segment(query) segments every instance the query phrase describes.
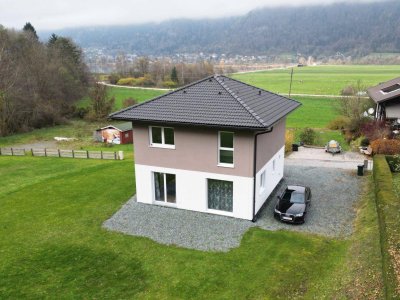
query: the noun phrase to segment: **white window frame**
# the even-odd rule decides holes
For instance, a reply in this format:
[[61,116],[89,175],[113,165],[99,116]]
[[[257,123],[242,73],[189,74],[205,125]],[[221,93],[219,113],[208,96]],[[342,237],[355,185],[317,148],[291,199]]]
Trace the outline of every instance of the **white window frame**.
[[[176,190],[175,191],[175,203],[167,201],[167,187],[166,176],[167,174],[171,175],[175,175],[175,186],[176,184],[176,174],[172,173],[167,173],[163,172],[153,171],[152,174],[152,179],[153,199],[153,203],[155,204],[168,206],[172,206],[176,207],[177,203],[177,199]],[[159,173],[163,175],[163,180],[164,184],[163,185],[164,193],[164,197],[163,201],[159,200],[156,200],[155,181],[154,175],[155,173]]]
[[[234,132],[226,131],[218,131],[218,162],[217,166],[224,167],[234,168],[234,147],[230,148],[225,147],[221,147],[221,133],[232,133],[233,135],[233,147],[235,138]],[[221,163],[220,160],[220,150],[222,150],[231,151],[233,155],[233,162],[232,164],[228,163]]]
[[[150,147],[161,148],[171,149],[175,149],[175,131],[173,127],[155,126],[149,126],[149,135]],[[172,129],[174,133],[174,145],[166,144],[165,143],[165,139],[164,130],[165,128]],[[152,136],[152,129],[155,128],[161,128],[161,131],[162,143],[153,143]]]
[[260,175],[260,180],[259,185],[260,195],[263,191],[264,193],[266,181],[266,170],[264,170]]

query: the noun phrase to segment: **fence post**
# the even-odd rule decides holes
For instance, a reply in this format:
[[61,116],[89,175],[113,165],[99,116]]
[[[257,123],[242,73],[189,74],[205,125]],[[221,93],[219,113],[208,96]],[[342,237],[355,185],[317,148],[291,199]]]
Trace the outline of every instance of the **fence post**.
[[25,148],[23,149],[24,157],[26,154],[26,152]]
[[61,157],[60,150],[61,149],[58,149],[58,153],[59,159]]
[[31,149],[31,153],[34,158],[34,152],[32,147]]
[[14,156],[13,149],[11,146],[11,152],[12,156]]
[[90,151],[86,150],[87,154],[87,159],[89,159],[89,152]]
[[2,155],[2,151],[0,146],[0,155]]
[[44,149],[45,157],[47,157],[47,152],[45,147]]
[[117,154],[118,153],[114,152],[114,159],[117,160]]
[[74,154],[74,150],[72,150],[72,158],[76,157],[75,156]]
[[[101,159],[103,159],[103,151],[101,149]],[[1,151],[0,154],[1,156]]]

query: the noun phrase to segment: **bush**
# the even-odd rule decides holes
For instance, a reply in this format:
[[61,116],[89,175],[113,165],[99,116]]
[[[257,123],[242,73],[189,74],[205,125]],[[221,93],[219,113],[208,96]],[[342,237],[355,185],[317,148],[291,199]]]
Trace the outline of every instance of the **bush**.
[[400,296],[400,251],[399,247],[400,243],[400,224],[398,216],[398,213],[400,209],[400,204],[393,190],[393,180],[392,175],[385,157],[381,155],[374,156],[374,167],[373,172],[375,187],[375,194],[381,240],[381,247],[383,271],[384,284],[386,288],[386,299],[398,299]]
[[108,76],[108,80],[110,84],[117,84],[120,79],[121,79],[119,75],[114,73],[113,73]]
[[292,149],[292,145],[294,141],[294,132],[291,130],[286,130],[285,135],[285,153],[287,153],[291,152]]
[[132,85],[130,86],[136,85],[136,79],[132,77],[127,77],[129,78],[122,78],[117,81],[117,85]]
[[177,86],[177,82],[175,82],[171,80],[166,80],[162,82],[162,86],[166,88],[176,88]]
[[352,96],[356,94],[356,88],[353,86],[347,86],[341,90],[341,95],[346,96]]
[[370,144],[374,155],[375,154],[383,154],[390,155],[399,154],[400,152],[400,140],[394,139],[378,139],[374,141]]
[[137,104],[138,103],[136,99],[132,98],[128,98],[124,100],[123,101],[123,108],[129,107]]
[[370,140],[367,138],[362,138],[360,142],[360,146],[362,147],[366,147],[370,145]]
[[327,126],[329,129],[334,130],[342,130],[346,128],[350,123],[350,119],[346,117],[342,116],[338,116],[330,122]]
[[378,140],[376,139],[381,139],[390,137],[391,133],[390,129],[389,128],[384,121],[379,121],[371,120],[369,121],[364,123],[361,127],[361,133],[371,141]]
[[300,138],[301,140],[304,144],[313,145],[315,141],[316,137],[316,132],[311,128],[305,128],[300,134]]

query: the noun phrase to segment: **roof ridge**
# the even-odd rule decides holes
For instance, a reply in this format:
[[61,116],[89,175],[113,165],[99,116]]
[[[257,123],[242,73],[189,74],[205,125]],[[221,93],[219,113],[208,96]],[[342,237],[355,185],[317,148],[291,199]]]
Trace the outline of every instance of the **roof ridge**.
[[255,86],[249,84],[238,80],[230,77],[224,76],[222,77],[224,77],[237,82],[248,86],[253,88],[258,89],[271,94],[281,97],[294,102],[302,104],[300,102],[296,100],[282,95],[278,93],[272,92],[259,87]]
[[224,83],[224,81],[219,80],[218,76],[219,77],[222,77],[230,79],[228,77],[220,75],[213,76],[221,86],[236,100],[244,107],[246,111],[250,113],[252,117],[254,117],[261,125],[266,126],[266,122],[247,105],[243,100],[227,87]]
[[176,89],[164,94],[162,94],[156,97],[146,101],[130,106],[115,112],[108,115],[108,116],[110,119],[113,115],[121,113],[128,110],[132,108],[141,106],[145,104],[153,101],[165,96],[178,92],[187,88],[198,83],[208,80],[215,77],[214,75],[211,75],[204,78],[191,83],[182,87]]

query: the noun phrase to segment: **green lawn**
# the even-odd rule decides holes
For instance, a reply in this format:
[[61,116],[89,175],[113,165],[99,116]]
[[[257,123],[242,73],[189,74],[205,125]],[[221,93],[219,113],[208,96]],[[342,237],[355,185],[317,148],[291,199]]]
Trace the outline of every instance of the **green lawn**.
[[[295,67],[294,71],[292,87],[292,94],[339,95],[341,90],[346,86],[354,84],[360,79],[364,85],[370,86],[375,85],[379,83],[399,76],[400,72],[400,65],[339,65],[337,66],[312,66],[299,68]],[[290,82],[290,69],[285,69],[281,70],[276,70],[237,74],[233,74],[232,77],[250,84],[278,93],[288,93]]]
[[326,128],[328,123],[334,119],[339,115],[335,108],[337,101],[334,99],[328,98],[302,97],[296,96],[292,98],[302,103],[302,105],[288,116],[287,121],[287,128],[303,128],[307,127],[314,128]]
[[[132,98],[136,99],[139,103],[149,99],[154,98],[167,92],[165,91],[154,90],[142,89],[133,89],[121,87],[109,87],[109,97],[115,97],[115,109],[118,110],[123,108],[123,102],[125,99]],[[89,99],[90,98],[86,97],[80,101],[77,105],[79,107],[87,107],[89,104]]]
[[[337,290],[343,288],[331,274],[350,281],[351,277],[343,277],[343,269],[353,245],[350,240],[340,240],[284,231],[271,232],[255,228],[246,233],[239,248],[234,249],[227,253],[204,252],[162,245],[145,238],[129,236],[104,230],[100,225],[107,219],[134,193],[134,173],[132,160],[112,161],[0,156],[0,174],[3,179],[0,195],[0,298],[91,298],[192,299],[238,299],[251,298],[284,299],[297,297],[314,298],[337,296]],[[346,291],[341,291],[339,295],[345,295]],[[369,251],[367,246],[361,251]]]

